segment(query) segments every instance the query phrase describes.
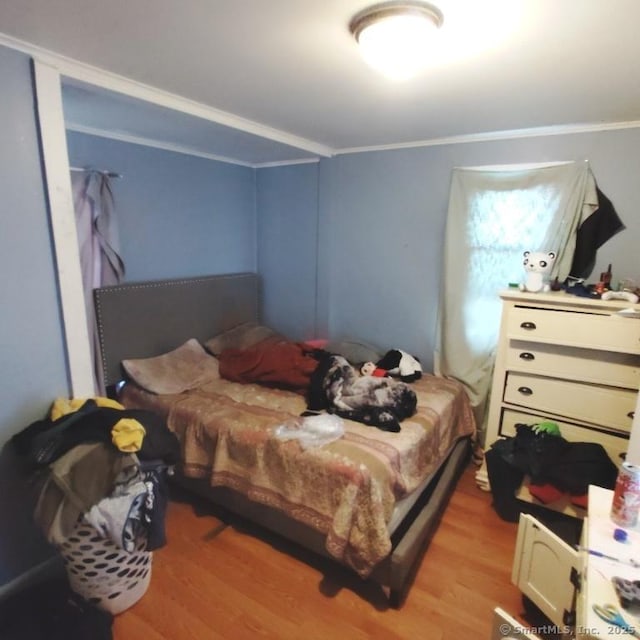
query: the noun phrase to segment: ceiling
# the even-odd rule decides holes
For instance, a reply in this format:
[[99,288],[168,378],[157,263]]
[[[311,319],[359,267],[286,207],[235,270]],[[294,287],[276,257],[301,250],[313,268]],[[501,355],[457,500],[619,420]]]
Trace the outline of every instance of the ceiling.
[[389,81],[365,65],[347,28],[352,16],[373,2],[365,0],[55,0],[1,0],[0,5],[0,42],[28,50],[33,46],[95,67],[188,101],[200,115],[187,114],[72,80],[64,81],[65,116],[71,128],[155,140],[168,146],[254,165],[272,162],[298,161],[350,150],[409,145],[517,130],[578,125],[597,126],[640,122],[640,0],[433,0],[445,16],[433,48],[432,62],[418,78],[400,83]]

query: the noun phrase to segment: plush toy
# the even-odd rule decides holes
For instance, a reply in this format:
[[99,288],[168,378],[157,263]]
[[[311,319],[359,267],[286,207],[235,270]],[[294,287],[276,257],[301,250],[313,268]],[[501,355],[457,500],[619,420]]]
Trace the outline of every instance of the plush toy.
[[404,351],[398,349],[394,349],[388,351],[376,364],[377,367],[386,371],[392,376],[398,376],[404,382],[412,382],[422,377],[422,368],[418,359]]
[[363,376],[384,377],[390,377],[387,371],[381,368],[378,368],[375,363],[369,361],[364,363],[361,368],[360,371]]
[[536,292],[546,292],[550,291],[549,279],[556,257],[555,252],[536,252],[524,251],[524,257],[523,264],[526,274],[526,281],[518,286],[521,291]]

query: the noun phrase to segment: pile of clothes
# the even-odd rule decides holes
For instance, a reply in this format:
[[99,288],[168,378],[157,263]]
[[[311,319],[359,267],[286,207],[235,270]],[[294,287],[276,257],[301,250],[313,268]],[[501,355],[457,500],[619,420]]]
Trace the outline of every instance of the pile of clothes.
[[110,539],[116,546],[130,552],[143,536],[146,540],[146,550],[151,551],[165,545],[165,511],[168,497],[167,476],[179,459],[179,443],[162,418],[149,411],[128,409],[108,398],[56,400],[47,416],[31,424],[12,438],[15,449],[35,466],[41,481],[35,512],[36,521],[51,543],[59,547],[71,535],[80,518],[90,524],[100,536]]
[[515,497],[517,491],[526,475],[530,478],[529,492],[543,504],[548,504],[566,495],[575,506],[587,507],[588,488],[591,484],[609,489],[615,488],[618,470],[602,446],[592,442],[571,442],[562,437],[559,428],[551,421],[537,424],[515,424],[516,436],[498,439],[485,454],[494,507],[502,519],[517,522],[520,512],[530,508]]

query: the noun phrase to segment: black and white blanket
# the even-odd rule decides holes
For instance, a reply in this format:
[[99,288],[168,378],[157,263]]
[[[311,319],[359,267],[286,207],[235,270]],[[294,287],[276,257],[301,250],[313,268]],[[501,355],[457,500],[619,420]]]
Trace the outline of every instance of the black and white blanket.
[[343,356],[328,355],[322,359],[312,376],[308,398],[310,411],[318,411],[325,410],[334,414],[388,431],[400,432],[400,421],[416,413],[417,396],[408,384],[386,377],[361,376]]

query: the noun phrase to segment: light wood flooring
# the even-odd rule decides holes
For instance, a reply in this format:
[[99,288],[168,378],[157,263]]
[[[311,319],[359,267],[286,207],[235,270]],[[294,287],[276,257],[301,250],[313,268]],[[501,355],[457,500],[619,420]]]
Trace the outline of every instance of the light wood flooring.
[[333,564],[294,548],[276,537],[236,522],[226,528],[205,503],[195,500],[196,507],[182,499],[170,502],[166,523],[168,544],[154,553],[151,583],[147,593],[135,606],[114,618],[114,640],[254,639],[261,638],[311,640],[383,638],[387,640],[437,640],[441,638],[490,638],[492,609],[498,605],[517,617],[522,609],[520,594],[509,580],[518,525],[501,520],[491,506],[491,496],[477,488],[474,481],[475,466],[471,463],[461,478],[428,549],[402,608],[390,609],[380,588],[365,582]]

